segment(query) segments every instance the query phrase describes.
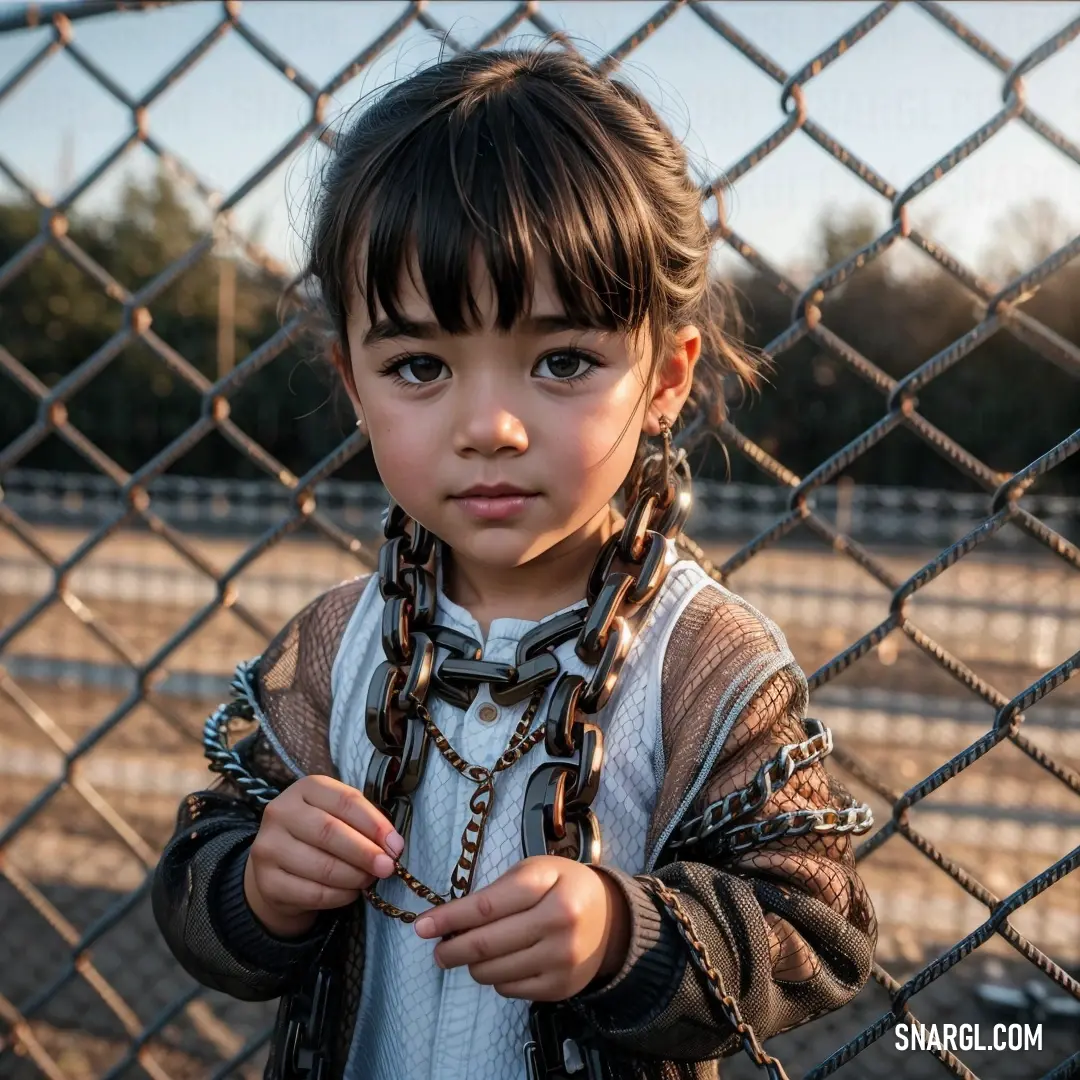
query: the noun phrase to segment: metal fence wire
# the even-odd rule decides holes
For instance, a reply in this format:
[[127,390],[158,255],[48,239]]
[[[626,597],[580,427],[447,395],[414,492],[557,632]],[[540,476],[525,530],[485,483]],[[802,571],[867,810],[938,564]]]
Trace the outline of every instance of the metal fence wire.
[[[193,1078],[251,1075],[269,1034],[266,1009],[239,1005],[195,986],[160,957],[147,916],[147,883],[79,909],[63,890],[36,882],[10,855],[20,836],[51,815],[62,800],[75,800],[92,836],[103,827],[148,873],[160,852],[147,838],[136,805],[106,795],[84,764],[91,752],[141,709],[192,737],[192,729],[154,689],[173,656],[226,609],[265,641],[277,630],[243,602],[238,577],[277,544],[304,529],[368,567],[370,550],[320,509],[319,485],[365,447],[358,432],[303,476],[293,475],[230,420],[230,399],[287,347],[302,323],[295,318],[214,383],[154,332],[151,314],[155,300],[212,248],[219,228],[250,258],[274,274],[281,269],[233,228],[230,212],[267,176],[310,139],[332,142],[323,115],[329,96],[353,79],[415,22],[461,49],[422,2],[407,3],[385,31],[325,85],[315,85],[253,31],[236,1],[222,4],[220,22],[136,101],[78,45],[77,21],[123,10],[131,20],[159,4],[88,0],[51,7],[32,4],[0,16],[0,34],[49,25],[52,37],[0,86],[0,104],[49,58],[64,52],[131,115],[131,132],[55,202],[39,194],[0,153],[0,170],[41,212],[40,233],[0,268],[2,290],[51,249],[93,278],[124,313],[123,326],[109,341],[50,389],[0,343],[0,374],[37,402],[37,420],[0,450],[0,481],[46,438],[58,437],[116,486],[120,510],[60,559],[36,527],[0,498],[0,524],[52,571],[52,588],[0,629],[0,653],[54,605],[68,609],[113,658],[133,672],[133,688],[77,741],[56,716],[0,665],[0,695],[64,763],[57,776],[0,822],[0,885],[35,917],[31,932],[0,924],[12,972],[47,956],[33,990],[17,1001],[0,994],[0,1076]],[[1033,740],[1024,714],[1077,673],[1078,651],[1013,696],[1003,693],[923,629],[910,614],[915,596],[1004,529],[1021,530],[1073,571],[1080,571],[1080,549],[1029,510],[1028,489],[1080,448],[1080,429],[1013,475],[992,470],[919,413],[918,393],[995,334],[1006,331],[1047,361],[1080,376],[1080,349],[1025,313],[1021,305],[1050,275],[1080,254],[1080,235],[1003,287],[989,283],[912,225],[908,206],[1010,124],[1021,124],[1080,167],[1080,147],[1025,104],[1025,77],[1080,36],[1080,17],[1020,58],[1008,58],[937,2],[914,5],[1001,74],[1001,110],[901,191],[809,117],[803,88],[872,33],[880,33],[898,4],[881,3],[796,71],[785,71],[709,6],[669,1],[597,65],[610,73],[669,19],[692,19],[767,75],[778,87],[778,125],[723,174],[735,182],[790,139],[808,138],[892,206],[891,224],[870,243],[802,288],[773,266],[716,211],[715,242],[729,246],[791,302],[791,325],[765,349],[776,360],[808,338],[881,394],[882,418],[804,477],[795,474],[727,422],[724,442],[787,492],[786,508],[776,521],[715,568],[721,580],[799,529],[855,565],[892,595],[879,623],[808,677],[813,692],[872,653],[893,634],[906,640],[985,709],[984,733],[903,792],[850,751],[836,750],[835,765],[886,808],[885,821],[856,851],[864,868],[905,843],[921,858],[916,885],[944,875],[986,910],[979,926],[901,978],[877,964],[870,987],[879,1005],[863,1024],[844,1026],[844,1010],[830,1029],[834,1049],[805,1075],[879,1075],[881,1042],[897,1024],[934,1024],[922,1008],[951,970],[990,941],[1003,942],[1044,976],[1032,997],[1052,1004],[1025,1014],[1049,1020],[1080,1002],[1080,979],[1015,927],[1015,915],[1080,866],[1078,846],[1006,895],[999,895],[917,827],[912,814],[933,793],[988,755],[1019,752],[1057,792],[1080,797],[1080,775]],[[220,199],[153,132],[152,107],[159,96],[189,73],[227,34],[236,37],[311,100],[311,119],[231,193]],[[910,431],[985,492],[982,522],[906,578],[824,516],[813,499],[857,459],[900,427]],[[976,326],[900,380],[890,377],[822,321],[821,302],[862,268],[901,244],[918,248],[965,289],[983,313]],[[86,190],[140,144],[171,165],[213,213],[216,228],[136,293],[112,277],[68,236],[68,214]],[[216,565],[159,512],[148,488],[193,447],[215,431],[289,493],[289,510],[228,565]],[[133,524],[148,530],[214,587],[214,597],[145,658],[108,617],[72,592],[71,576],[99,546]],[[202,398],[201,419],[134,473],[126,472],[70,423],[67,407],[73,396],[137,340]],[[66,994],[76,1017],[105,1009],[111,1049],[103,1059],[58,1038],[45,1021]],[[517,30],[537,31],[572,47],[536,2],[522,3],[475,44],[494,48]],[[917,1056],[957,1076],[974,1077],[962,1051],[935,1046]],[[1073,1038],[1051,1070],[1037,1069],[1049,1079],[1080,1075],[1080,1038]],[[125,934],[132,943],[126,950],[103,946]]]

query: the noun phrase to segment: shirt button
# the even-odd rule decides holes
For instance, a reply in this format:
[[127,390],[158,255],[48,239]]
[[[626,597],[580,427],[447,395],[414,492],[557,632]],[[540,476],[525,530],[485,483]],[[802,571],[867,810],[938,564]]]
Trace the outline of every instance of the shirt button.
[[498,717],[498,711],[494,705],[487,703],[483,703],[478,710],[478,718],[485,723],[493,723]]

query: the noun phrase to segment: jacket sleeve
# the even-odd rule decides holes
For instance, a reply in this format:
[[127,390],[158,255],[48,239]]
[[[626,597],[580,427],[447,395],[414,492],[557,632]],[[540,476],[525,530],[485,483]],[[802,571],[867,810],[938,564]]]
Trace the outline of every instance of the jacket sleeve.
[[[155,870],[151,894],[154,917],[171,952],[186,971],[201,984],[243,1000],[270,1000],[288,992],[307,970],[325,939],[327,924],[322,920],[306,937],[286,941],[272,936],[256,919],[245,899],[243,882],[248,852],[258,830],[262,811],[247,800],[233,781],[223,778],[209,788],[186,796],[179,810],[176,829]],[[290,780],[261,731],[242,739],[235,750],[249,773],[283,788]]]
[[[247,856],[261,821],[262,803],[240,787],[233,774],[227,774],[207,789],[187,796],[180,808],[175,832],[156,867],[151,891],[154,916],[170,950],[187,972],[202,984],[244,1000],[271,1000],[296,988],[326,942],[338,915],[326,912],[306,937],[286,940],[274,937],[257,921],[246,901],[243,885]],[[234,684],[240,715],[261,725],[234,746],[241,771],[269,786],[262,798],[281,792],[301,774],[336,775],[328,746],[332,667],[344,632],[367,581],[366,576],[329,590],[289,622],[256,662],[239,666]],[[288,762],[278,750],[287,746]]]
[[[737,851],[720,841],[724,829],[705,840],[673,850],[669,837],[654,875],[675,893],[698,939],[744,1019],[763,1040],[843,1006],[861,989],[870,974],[877,931],[872,905],[854,867],[851,835],[836,830],[783,835]],[[806,681],[778,631],[734,598],[717,603],[715,590],[704,590],[713,597],[711,609],[697,599],[682,618],[692,624],[678,664],[669,647],[662,683],[666,775],[657,807],[690,805],[677,821],[688,823],[736,792],[750,789],[762,766],[808,742]],[[649,878],[603,867],[621,888],[631,914],[631,942],[624,967],[609,981],[571,1000],[599,1035],[618,1052],[665,1059],[706,1060],[731,1054],[740,1046],[665,907],[649,888]],[[774,786],[759,809],[734,820],[733,826],[763,820],[780,827],[792,812],[854,807],[853,801],[826,771],[819,757]],[[708,778],[694,791],[689,777],[703,774]]]
[[[180,806],[174,835],[165,848],[153,878],[151,893],[153,914],[169,948],[185,970],[202,984],[245,1001],[268,1001],[297,988],[333,932],[340,913],[324,912],[308,935],[286,941],[269,933],[253,914],[244,895],[244,868],[261,820],[263,803],[227,769],[224,776],[204,791],[189,795]],[[336,775],[328,736],[334,662],[348,626],[370,576],[362,576],[322,594],[286,624],[256,661],[239,665],[233,685],[240,716],[258,721],[258,728],[233,746],[241,771],[270,787],[254,793],[268,800],[303,775]]]

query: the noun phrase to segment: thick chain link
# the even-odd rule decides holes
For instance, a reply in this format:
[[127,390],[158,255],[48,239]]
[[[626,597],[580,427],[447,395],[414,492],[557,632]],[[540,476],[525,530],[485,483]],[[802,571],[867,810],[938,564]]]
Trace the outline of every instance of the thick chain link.
[[709,805],[701,814],[682,823],[669,842],[669,847],[677,849],[698,843],[740,818],[757,812],[765,806],[774,792],[786,786],[796,771],[807,767],[831,754],[833,744],[831,731],[817,720],[807,718],[803,723],[809,734],[808,738],[800,743],[783,745],[774,757],[760,767],[752,780],[742,788]]
[[709,858],[730,857],[763,846],[782,837],[797,837],[811,833],[848,833],[859,835],[872,829],[874,822],[871,807],[853,802],[845,807],[806,808],[784,813],[759,821],[734,826],[730,829],[711,838],[708,852]]
[[766,1052],[752,1028],[742,1017],[737,1002],[725,988],[721,974],[712,963],[705,946],[696,936],[691,922],[680,902],[677,894],[656,877],[643,875],[638,878],[663,905],[665,910],[673,920],[680,935],[688,947],[691,960],[704,977],[710,993],[717,1003],[726,1021],[740,1038],[741,1047],[756,1065],[765,1071],[770,1080],[789,1080],[782,1064]]
[[[384,523],[385,543],[379,554],[380,586],[385,602],[381,637],[386,660],[376,670],[369,687],[365,716],[367,733],[375,748],[364,785],[364,795],[388,814],[398,832],[407,837],[411,818],[411,794],[419,784],[432,743],[453,768],[477,785],[469,802],[471,816],[461,837],[461,853],[446,893],[440,893],[416,879],[399,860],[394,871],[413,893],[434,906],[468,893],[494,798],[494,775],[512,765],[544,739],[544,729],[530,731],[545,690],[560,669],[551,649],[579,633],[585,622],[585,609],[575,609],[534,629],[519,642],[514,664],[484,661],[478,641],[450,628],[435,624],[435,576],[418,561],[431,558],[434,539],[393,504]],[[529,704],[502,754],[492,768],[468,763],[457,753],[432,719],[425,703],[430,692],[461,708],[468,708],[482,683],[488,683],[493,701],[509,706],[529,697]],[[367,899],[381,913],[408,923],[419,916],[379,898],[376,883],[364,892]],[[435,658],[438,647],[450,654],[438,665]]]
[[698,851],[706,851],[710,858],[729,857],[763,845],[784,836],[793,837],[813,832],[863,833],[874,827],[871,807],[853,801],[843,807],[808,808],[776,815],[761,821],[745,822],[739,820],[761,811],[777,791],[785,787],[796,773],[823,759],[833,751],[832,733],[819,721],[807,717],[802,723],[809,734],[805,741],[785,745],[767,762],[762,765],[749,783],[709,805],[701,814],[684,822],[669,841],[669,847],[674,850],[701,845]]
[[254,684],[260,657],[237,665],[231,684],[234,699],[218,708],[204,723],[202,741],[205,755],[209,761],[209,769],[224,776],[237,786],[249,802],[261,809],[280,793],[277,788],[251,772],[235,747],[229,744],[229,735],[234,721],[256,722],[259,718]]
[[601,861],[600,826],[590,806],[598,790],[604,740],[600,728],[584,718],[599,713],[609,701],[634,639],[629,617],[655,597],[668,572],[679,556],[673,539],[680,534],[690,511],[690,479],[685,454],[671,455],[669,437],[665,429],[664,452],[645,463],[642,488],[629,509],[622,528],[603,544],[587,583],[589,607],[574,648],[583,663],[594,665],[590,678],[568,673],[561,676],[550,698],[545,724],[545,749],[550,757],[564,760],[545,762],[532,773],[527,783],[522,824],[522,855],[575,852],[578,860],[589,865]]

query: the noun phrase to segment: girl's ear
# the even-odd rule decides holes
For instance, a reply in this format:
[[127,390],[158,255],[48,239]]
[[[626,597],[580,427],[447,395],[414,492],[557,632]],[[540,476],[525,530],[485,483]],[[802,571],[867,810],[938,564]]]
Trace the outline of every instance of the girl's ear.
[[694,372],[701,350],[701,333],[695,325],[685,325],[677,331],[672,347],[658,365],[654,378],[653,394],[647,410],[643,426],[644,434],[657,435],[660,431],[660,418],[664,416],[672,425],[680,413],[692,389]]

